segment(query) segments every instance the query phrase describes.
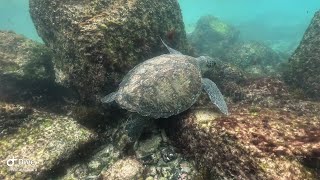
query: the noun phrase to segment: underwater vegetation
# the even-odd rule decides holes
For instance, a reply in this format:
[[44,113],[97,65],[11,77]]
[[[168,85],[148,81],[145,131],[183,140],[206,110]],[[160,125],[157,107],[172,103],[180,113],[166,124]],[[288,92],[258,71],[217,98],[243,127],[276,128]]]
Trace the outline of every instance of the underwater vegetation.
[[[316,13],[299,46],[292,55],[283,55],[263,43],[255,41],[245,41],[239,37],[240,30],[212,16],[201,17],[194,31],[186,35],[179,5],[175,0],[156,1],[146,0],[128,0],[90,1],[30,0],[30,12],[38,33],[45,44],[35,42],[13,32],[0,30],[0,179],[121,179],[172,180],[193,179],[197,180],[236,179],[308,179],[315,180],[320,178],[320,131],[319,72],[320,66],[319,45],[320,31],[319,24],[320,12]],[[185,96],[166,97],[168,92],[163,90],[161,98],[168,101],[170,105],[169,111],[176,111],[162,117],[160,110],[165,109],[154,94],[145,94],[144,100],[149,100],[156,105],[152,112],[148,112],[141,101],[132,103],[152,117],[160,119],[141,121],[132,113],[122,109],[115,104],[103,104],[100,99],[105,95],[115,91],[117,87],[124,88],[123,84],[118,85],[122,79],[137,78],[135,71],[129,71],[140,63],[149,68],[138,68],[138,75],[146,79],[158,75],[168,76],[163,68],[157,71],[157,67],[179,70],[187,70],[175,79],[169,76],[162,89],[177,87],[175,83],[186,82],[191,83],[194,93],[186,93],[186,89],[180,90]],[[213,94],[202,92],[202,77],[207,78],[216,83],[228,108],[227,114],[221,106],[216,106],[211,102]],[[195,69],[199,79],[190,78],[191,70],[178,62],[186,62],[185,57],[191,58],[194,64],[197,56],[205,55],[204,62],[206,71]],[[186,55],[167,54],[166,45],[163,45],[160,38],[170,46],[169,51],[177,53],[179,51]],[[9,164],[15,160],[21,159],[32,164]],[[177,108],[178,101],[192,106],[187,108]],[[131,84],[135,90],[146,90],[137,88],[138,82]],[[133,98],[137,98],[139,92],[131,91]],[[164,66],[155,66],[159,62],[166,62]],[[147,60],[156,59],[150,66]],[[146,77],[140,70],[150,73]],[[158,57],[166,57],[164,61],[160,61]],[[156,82],[162,82],[160,78],[156,78]],[[195,93],[197,98],[191,99]],[[156,89],[154,84],[151,89]],[[128,126],[133,127],[128,131]]]

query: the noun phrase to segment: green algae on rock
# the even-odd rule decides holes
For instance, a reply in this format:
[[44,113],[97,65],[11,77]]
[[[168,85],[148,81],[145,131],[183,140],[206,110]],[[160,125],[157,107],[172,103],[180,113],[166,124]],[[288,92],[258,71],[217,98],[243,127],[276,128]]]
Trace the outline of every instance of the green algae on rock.
[[160,54],[165,50],[159,48],[161,44],[159,37],[167,37],[167,40],[176,48],[182,50],[186,50],[186,37],[181,13],[178,2],[175,0],[156,1],[152,0],[108,0],[110,1],[99,0],[87,2],[86,0],[77,1],[73,0],[65,2],[58,0],[46,1],[48,0],[30,0],[30,13],[39,35],[43,40],[55,53],[55,58],[54,62],[57,73],[57,81],[58,81],[77,90],[84,101],[94,101],[96,95],[104,91],[112,91],[127,71],[140,62]]
[[[242,179],[251,179],[256,178],[261,179],[263,176],[260,169],[255,163],[248,152],[241,146],[237,142],[235,137],[227,133],[225,133],[223,127],[219,126],[221,116],[216,113],[211,109],[206,109],[203,108],[199,109],[194,109],[181,117],[180,125],[181,129],[176,134],[178,144],[183,147],[185,153],[190,155],[195,158],[198,163],[198,167],[203,170],[204,177],[208,179],[214,179],[231,178],[236,177]],[[228,123],[232,124],[232,120]]]
[[320,132],[320,103],[294,99],[283,82],[275,78],[263,78],[251,81],[241,88],[245,95],[243,100],[236,103],[230,103],[230,115],[226,117],[217,116],[213,109],[202,106],[200,108],[196,106],[190,111],[179,117],[178,130],[171,139],[177,143],[187,155],[194,157],[205,174],[209,177],[222,178],[267,179],[280,179],[284,177],[287,179],[318,179],[319,175],[319,160],[320,139],[318,135]]
[[41,80],[46,81],[54,81],[55,75],[53,69],[52,58],[50,50],[43,45],[39,43],[28,39],[22,36],[9,31],[0,31],[0,73],[8,75],[10,74],[14,76],[21,77],[25,78],[25,79],[37,81]]
[[220,58],[222,61],[231,63],[237,66],[246,72],[250,75],[255,76],[259,75],[260,76],[271,75],[275,74],[278,69],[279,64],[286,58],[279,55],[279,54],[264,44],[252,41],[246,42],[242,42],[239,38],[239,31],[235,27],[231,26],[212,16],[204,16],[199,19],[196,29],[192,32],[188,38],[191,44],[198,52],[198,53],[210,55],[210,56]]
[[103,169],[108,169],[109,167],[120,159],[120,152],[110,144],[109,145],[105,145],[99,148],[96,153],[95,152],[93,156],[86,160],[78,163],[71,167],[68,167],[65,174],[60,177],[55,178],[57,179],[61,179],[62,180],[66,179],[71,180],[86,179],[90,179],[90,178],[94,179],[99,177],[100,174]]
[[52,88],[55,77],[52,60],[52,54],[50,50],[42,44],[28,39],[20,35],[7,31],[0,31],[0,98],[3,100],[15,100],[19,99],[30,98],[33,94],[42,92],[43,93],[45,89]]
[[129,158],[125,158],[127,159],[122,159],[114,163],[110,168],[105,171],[101,173],[101,179],[106,180],[124,180],[141,179],[143,174],[143,166],[140,162],[135,159]]
[[320,99],[320,27],[319,29],[320,23],[320,11],[315,13],[315,14],[298,47],[290,58],[288,63],[288,67],[286,69],[284,73],[284,77],[285,81],[291,85],[296,88],[301,88],[310,98]]
[[[139,164],[143,165],[143,173],[139,175],[142,179],[158,179],[162,178],[167,179],[177,179],[180,177],[187,177],[190,179],[199,179],[200,175],[196,169],[194,161],[190,159],[186,159],[180,154],[176,152],[172,146],[168,142],[164,143],[164,141],[159,130],[154,125],[150,128],[148,128],[151,132],[146,133],[147,135],[138,141],[137,148],[133,150],[137,158],[135,161],[139,161]],[[119,142],[112,141],[110,137],[106,139],[108,143],[104,145],[93,153],[93,155],[76,163],[76,164],[71,167],[67,167],[66,173],[57,177],[52,177],[55,179],[68,179],[72,180],[81,179],[95,179],[99,177],[107,179],[110,174],[105,174],[113,167],[122,168],[115,164],[126,159],[133,159],[132,154],[128,155],[122,152],[116,146],[112,145]],[[113,174],[112,177],[125,175],[121,172],[118,174]],[[109,131],[118,132],[115,128],[113,131],[110,127]],[[154,138],[157,142],[153,143]],[[115,134],[111,132],[110,134]]]
[[195,30],[190,34],[189,39],[192,45],[198,50],[200,54],[207,54],[216,57],[216,56],[220,57],[224,53],[226,48],[227,48],[237,41],[239,36],[239,31],[230,25],[223,22],[217,18],[212,16],[202,16],[198,21]]
[[[25,117],[26,121],[19,125],[20,127],[13,133],[5,134],[0,137],[0,157],[2,160],[0,168],[0,179],[32,179],[42,177],[49,171],[60,163],[72,156],[74,152],[86,144],[94,140],[95,134],[83,127],[77,124],[73,119],[69,117],[46,112],[37,109],[33,109],[32,113],[28,113]],[[15,105],[4,103],[1,104],[1,109],[10,107]],[[16,159],[14,163],[10,163],[10,159]],[[32,164],[26,164],[26,162],[32,162]]]
[[283,60],[281,58],[277,53],[267,46],[261,43],[253,41],[248,42],[240,42],[235,44],[227,50],[222,59],[235,65],[242,69],[250,75],[255,77],[259,76],[263,76],[275,74],[277,69],[279,65]]

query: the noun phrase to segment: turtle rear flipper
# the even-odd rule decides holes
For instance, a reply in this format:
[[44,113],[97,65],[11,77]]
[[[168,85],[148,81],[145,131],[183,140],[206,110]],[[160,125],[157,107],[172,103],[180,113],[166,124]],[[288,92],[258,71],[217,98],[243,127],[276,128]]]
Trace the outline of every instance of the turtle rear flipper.
[[109,94],[102,98],[101,101],[103,103],[110,103],[114,101],[117,96],[117,92],[113,92]]
[[228,110],[225,100],[224,102],[224,98],[220,91],[214,82],[213,83],[210,79],[204,78],[202,79],[203,87],[203,88],[207,93],[208,94],[211,101],[211,102],[217,106],[221,112],[227,115],[229,114],[228,111]]

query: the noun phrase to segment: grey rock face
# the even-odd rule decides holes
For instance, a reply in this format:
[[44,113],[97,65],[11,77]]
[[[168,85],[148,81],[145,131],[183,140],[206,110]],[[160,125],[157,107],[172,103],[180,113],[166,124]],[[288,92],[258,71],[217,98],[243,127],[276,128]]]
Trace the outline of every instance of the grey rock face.
[[5,100],[14,100],[29,97],[36,93],[43,93],[43,89],[49,88],[53,84],[55,77],[52,61],[52,55],[49,49],[42,44],[28,39],[24,37],[13,32],[5,31],[0,31],[0,99]]
[[311,23],[305,33],[303,38],[298,47],[294,53],[289,60],[288,68],[284,75],[285,80],[290,84],[296,87],[300,88],[309,96],[320,100],[320,10],[315,15],[311,22]]
[[[67,116],[50,113],[36,109],[27,110],[27,107],[0,102],[0,117],[7,116],[6,117],[4,122],[2,118],[0,118],[0,126],[4,125],[3,122],[7,123],[5,129],[0,128],[1,132],[6,132],[0,135],[0,157],[4,162],[0,167],[0,179],[29,179],[40,178],[46,175],[47,172],[72,156],[74,152],[86,144],[93,141],[96,137],[94,133],[78,124],[71,118]],[[6,162],[11,159],[17,159],[9,165],[8,167]],[[10,128],[11,124],[14,128]]]
[[54,74],[52,61],[52,57],[49,49],[42,44],[39,43],[26,38],[13,32],[7,31],[0,31],[0,75],[4,74],[14,76],[18,79],[20,77],[31,80],[40,81],[40,80],[47,81],[53,81],[55,77]]
[[106,180],[125,180],[140,179],[142,178],[143,170],[143,165],[138,161],[134,159],[130,158],[126,158],[118,161],[111,166],[110,168],[105,171],[101,173],[101,179]]
[[282,61],[279,55],[269,47],[262,43],[257,42],[253,41],[245,42],[237,43],[228,49],[223,57],[224,60],[233,64],[237,66],[249,74],[255,77],[258,76],[263,76],[273,74],[275,73],[277,68]]
[[239,35],[239,31],[230,25],[223,22],[217,18],[212,16],[203,16],[198,20],[197,25],[194,31],[190,34],[189,39],[191,43],[197,50],[201,54],[205,54],[216,57],[222,55],[228,47],[238,40]]
[[30,0],[30,12],[39,35],[48,46],[54,50],[56,56],[54,61],[58,81],[77,90],[83,100],[95,100],[95,95],[103,91],[111,91],[115,84],[119,83],[125,73],[140,62],[160,54],[162,50],[159,47],[160,41],[159,37],[164,37],[175,47],[182,50],[186,49],[186,37],[182,17],[177,0],[152,1],[154,0],[138,0],[134,1],[128,0],[110,0],[106,1],[102,0],[93,1],[81,0],[72,0],[68,1],[54,0],[50,1],[44,0]]
[[66,174],[60,177],[56,177],[56,179],[62,179],[60,180],[68,179],[72,180],[83,179],[98,179],[98,178],[100,174],[103,169],[108,169],[109,167],[120,159],[119,154],[120,154],[110,143],[109,145],[105,145],[98,150],[94,155],[84,162],[78,163],[71,167],[66,170]]

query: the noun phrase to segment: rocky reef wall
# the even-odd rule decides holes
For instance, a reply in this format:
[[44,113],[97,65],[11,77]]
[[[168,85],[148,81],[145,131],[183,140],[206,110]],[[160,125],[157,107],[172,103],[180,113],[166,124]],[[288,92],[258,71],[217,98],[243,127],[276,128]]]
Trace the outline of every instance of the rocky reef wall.
[[302,89],[308,96],[316,99],[320,99],[320,10],[314,16],[300,43],[300,44],[293,54],[289,60],[288,66],[284,75],[286,82],[290,84],[296,88]]

